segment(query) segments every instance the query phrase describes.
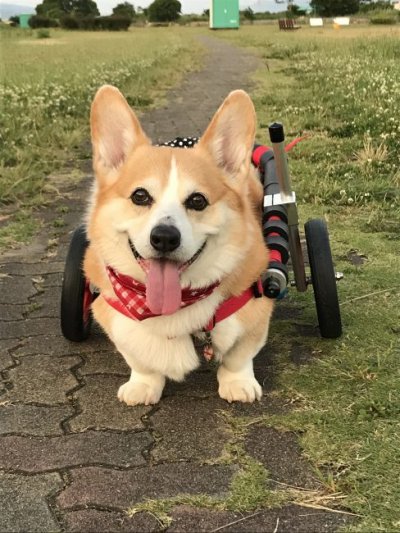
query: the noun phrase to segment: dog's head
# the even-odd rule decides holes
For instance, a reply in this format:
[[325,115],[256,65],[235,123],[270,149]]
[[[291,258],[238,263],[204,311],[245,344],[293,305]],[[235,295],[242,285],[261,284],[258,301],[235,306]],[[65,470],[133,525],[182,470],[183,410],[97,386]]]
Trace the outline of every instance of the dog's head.
[[160,293],[173,302],[178,286],[204,287],[222,279],[233,271],[244,256],[255,231],[253,202],[256,183],[251,165],[251,154],[255,133],[255,111],[249,96],[243,91],[231,92],[219,109],[196,147],[188,150],[152,146],[142,129],[136,116],[120,92],[115,87],[105,86],[98,91],[92,105],[91,122],[94,167],[97,180],[97,189],[90,212],[89,235],[102,262],[146,284],[154,308],[161,306]]

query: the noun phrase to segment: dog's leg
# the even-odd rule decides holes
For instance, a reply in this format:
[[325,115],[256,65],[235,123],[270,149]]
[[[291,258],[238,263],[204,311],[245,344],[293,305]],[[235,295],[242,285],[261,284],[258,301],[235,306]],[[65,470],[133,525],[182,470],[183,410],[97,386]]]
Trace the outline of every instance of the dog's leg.
[[262,396],[262,388],[255,378],[253,368],[253,359],[265,343],[268,329],[264,335],[256,340],[245,335],[224,355],[220,366],[217,373],[217,377],[219,384],[219,396],[229,402],[238,401],[251,403],[256,400],[260,400]]
[[142,364],[133,354],[131,349],[120,344],[117,347],[131,370],[131,374],[130,379],[119,388],[118,393],[119,400],[124,402],[128,405],[132,406],[141,404],[150,405],[158,403],[162,394],[166,379],[164,375],[156,371],[151,371]]
[[159,373],[143,373],[132,369],[130,379],[119,388],[118,393],[119,400],[122,401],[131,406],[140,404],[149,405],[159,403],[165,383],[165,376]]

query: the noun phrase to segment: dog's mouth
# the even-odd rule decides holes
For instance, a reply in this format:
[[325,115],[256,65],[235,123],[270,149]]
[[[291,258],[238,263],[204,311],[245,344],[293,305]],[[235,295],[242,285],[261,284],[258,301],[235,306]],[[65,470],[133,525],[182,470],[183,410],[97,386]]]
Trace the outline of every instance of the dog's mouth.
[[194,263],[206,247],[207,241],[206,239],[204,242],[194,255],[187,261],[183,263],[176,262],[164,257],[156,257],[148,259],[143,258],[139,253],[129,237],[129,244],[134,257],[139,264],[147,274],[149,269],[149,264],[151,261],[166,262],[171,262],[175,264],[179,272],[180,273],[184,272],[190,266]]
[[185,270],[200,256],[206,245],[206,240],[195,254],[187,261],[180,264],[177,262],[162,257],[146,259],[141,256],[129,238],[129,242],[133,255],[146,274],[146,304],[153,313],[159,315],[169,315],[174,313],[180,309],[182,301],[182,291],[180,283],[180,275]]

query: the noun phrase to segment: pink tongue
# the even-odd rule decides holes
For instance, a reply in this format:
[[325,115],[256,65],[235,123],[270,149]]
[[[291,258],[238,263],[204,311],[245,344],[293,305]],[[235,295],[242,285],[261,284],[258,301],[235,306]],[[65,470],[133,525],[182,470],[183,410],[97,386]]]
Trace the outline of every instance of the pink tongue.
[[175,263],[169,261],[149,260],[148,265],[148,271],[146,281],[146,303],[152,313],[157,314],[168,315],[177,311],[181,305],[181,290],[178,267]]

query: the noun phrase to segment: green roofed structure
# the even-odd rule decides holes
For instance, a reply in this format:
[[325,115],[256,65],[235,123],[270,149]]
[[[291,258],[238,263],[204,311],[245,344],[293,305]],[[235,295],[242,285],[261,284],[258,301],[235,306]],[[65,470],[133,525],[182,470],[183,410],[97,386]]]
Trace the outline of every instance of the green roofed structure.
[[239,0],[211,0],[210,7],[210,29],[239,29]]
[[32,16],[32,14],[20,14],[19,17],[19,27],[22,28],[26,29],[30,27],[29,24],[29,20]]

